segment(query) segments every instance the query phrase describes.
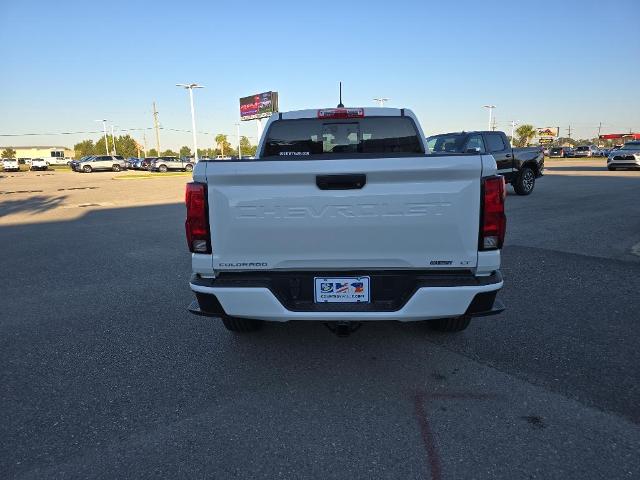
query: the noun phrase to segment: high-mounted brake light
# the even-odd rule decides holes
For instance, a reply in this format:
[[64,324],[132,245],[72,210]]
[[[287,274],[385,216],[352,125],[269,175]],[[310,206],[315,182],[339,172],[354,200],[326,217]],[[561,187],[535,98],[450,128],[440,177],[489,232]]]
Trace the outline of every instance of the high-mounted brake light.
[[317,113],[317,117],[321,119],[351,118],[361,118],[365,116],[363,108],[333,108],[331,109],[320,109]]
[[185,201],[187,212],[185,224],[186,234],[189,250],[193,253],[211,253],[211,243],[207,207],[207,203],[206,184],[195,182],[186,183]]
[[504,206],[506,195],[504,176],[492,176],[483,179],[482,186],[481,199],[482,203],[479,242],[479,250],[493,250],[502,248],[506,230],[506,218]]

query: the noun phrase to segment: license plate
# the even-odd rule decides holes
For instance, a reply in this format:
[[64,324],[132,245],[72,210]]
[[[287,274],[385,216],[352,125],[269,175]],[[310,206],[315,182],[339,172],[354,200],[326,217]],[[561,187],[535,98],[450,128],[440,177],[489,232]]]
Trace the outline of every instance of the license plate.
[[370,277],[315,277],[314,281],[315,303],[358,303],[370,301]]

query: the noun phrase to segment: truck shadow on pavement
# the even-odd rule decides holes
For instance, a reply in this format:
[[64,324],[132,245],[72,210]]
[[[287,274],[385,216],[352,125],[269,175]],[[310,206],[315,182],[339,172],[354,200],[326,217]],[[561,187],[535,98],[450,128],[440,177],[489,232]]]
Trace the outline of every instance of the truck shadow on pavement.
[[[631,320],[638,310],[637,269],[601,259],[517,246],[506,247],[504,259],[506,313],[473,322],[467,331],[452,336],[433,333],[426,324],[368,323],[348,338],[338,338],[319,323],[270,324],[249,336],[227,333],[219,320],[188,315],[190,262],[184,238],[184,205],[171,204],[139,207],[90,210],[74,220],[0,226],[0,249],[3,253],[0,281],[4,285],[0,335],[0,365],[4,365],[0,436],[6,446],[0,468],[4,478],[37,473],[41,477],[96,477],[102,468],[112,476],[142,477],[155,470],[174,478],[187,471],[201,477],[274,478],[287,470],[292,478],[327,478],[326,471],[341,472],[341,478],[438,478],[461,462],[454,452],[485,448],[482,459],[501,452],[486,439],[495,434],[485,424],[499,424],[505,452],[512,438],[538,437],[536,455],[501,457],[505,470],[527,460],[533,469],[537,460],[557,453],[545,451],[551,429],[534,429],[523,418],[538,418],[548,401],[545,396],[522,403],[532,390],[522,387],[510,404],[493,402],[510,391],[517,378],[640,422],[637,400],[639,325]],[[58,206],[64,197],[42,197],[0,205],[0,212],[28,212]],[[618,285],[611,296],[602,297],[602,284]],[[470,470],[457,478],[473,477],[474,458],[465,459]],[[567,409],[563,404],[558,413],[544,413],[559,420]],[[605,466],[616,475],[614,461]],[[586,299],[599,298],[595,308]]]
[[[41,213],[58,208],[68,196],[50,196],[40,195],[34,196],[24,199],[10,199],[9,196],[14,192],[5,192],[0,198],[0,218],[4,216],[15,214],[34,214]],[[24,192],[15,192],[19,194]]]

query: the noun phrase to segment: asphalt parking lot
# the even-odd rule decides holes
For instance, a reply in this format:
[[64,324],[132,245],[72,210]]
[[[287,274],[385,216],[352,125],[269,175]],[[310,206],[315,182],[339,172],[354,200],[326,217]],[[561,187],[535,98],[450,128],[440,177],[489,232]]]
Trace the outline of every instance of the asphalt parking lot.
[[78,174],[62,171],[0,174],[0,300],[0,478],[350,478],[510,479],[529,478],[640,478],[640,314],[640,171],[607,171],[604,159],[547,161],[547,171],[530,197],[508,195],[508,235],[503,257],[504,288],[501,297],[508,309],[500,316],[475,320],[464,333],[449,335],[435,333],[422,324],[369,323],[349,338],[337,338],[322,325],[297,322],[267,326],[260,333],[233,336],[214,320],[188,315],[190,262],[183,231],[185,175],[151,176],[129,172]]

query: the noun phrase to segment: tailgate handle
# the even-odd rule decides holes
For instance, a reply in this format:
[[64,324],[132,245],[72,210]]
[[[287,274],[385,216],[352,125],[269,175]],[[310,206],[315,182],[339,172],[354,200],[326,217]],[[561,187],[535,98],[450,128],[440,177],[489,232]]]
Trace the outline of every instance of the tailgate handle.
[[366,174],[341,174],[339,175],[320,175],[316,176],[316,184],[320,190],[340,190],[361,189],[366,183]]

